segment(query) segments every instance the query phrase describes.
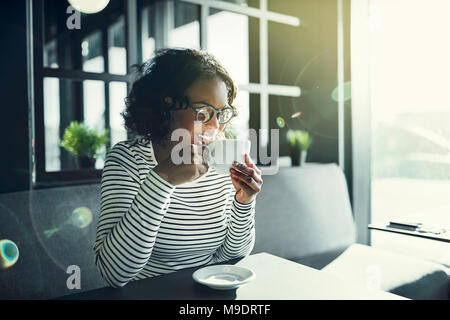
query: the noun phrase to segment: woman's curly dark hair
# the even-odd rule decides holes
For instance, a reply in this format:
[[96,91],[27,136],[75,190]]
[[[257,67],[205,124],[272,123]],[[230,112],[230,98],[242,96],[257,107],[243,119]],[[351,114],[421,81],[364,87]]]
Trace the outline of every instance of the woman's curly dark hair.
[[[169,140],[171,115],[169,110],[176,110],[177,102],[181,109],[188,108],[189,102],[184,92],[198,79],[203,78],[208,79],[219,78],[224,82],[228,91],[228,104],[237,111],[233,103],[237,93],[237,89],[229,74],[213,55],[201,50],[179,48],[159,49],[150,61],[138,66],[139,77],[133,84],[130,92],[125,101],[126,106],[122,114],[125,121],[125,126],[131,134],[147,138],[157,143],[164,143]],[[165,101],[165,97],[171,97],[174,102],[169,106]]]

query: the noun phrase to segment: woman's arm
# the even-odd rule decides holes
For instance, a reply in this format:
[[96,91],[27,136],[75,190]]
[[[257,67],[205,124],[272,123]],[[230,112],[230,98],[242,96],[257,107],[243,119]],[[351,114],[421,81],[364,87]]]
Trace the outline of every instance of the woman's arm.
[[253,249],[255,238],[255,200],[248,204],[242,204],[237,201],[235,195],[235,191],[233,191],[231,197],[231,203],[227,213],[228,221],[228,231],[224,242],[216,251],[212,259],[212,263],[220,262],[248,255]]
[[167,211],[170,197],[175,187],[166,181],[151,169],[142,184],[139,183],[139,174],[137,161],[130,150],[122,144],[117,144],[107,156],[102,176],[101,189],[101,211],[97,228],[97,236],[94,245],[95,262],[103,278],[113,287],[120,287],[125,285],[137,275],[147,263],[152,251],[161,221]]
[[236,191],[232,193],[230,210],[227,212],[228,218],[228,232],[223,244],[216,252],[212,259],[212,263],[231,259],[248,255],[252,251],[255,240],[255,207],[256,195],[260,192],[263,182],[261,176],[261,172],[254,163],[248,154],[245,154],[245,163],[241,163],[233,162],[233,169],[230,169],[232,185]]

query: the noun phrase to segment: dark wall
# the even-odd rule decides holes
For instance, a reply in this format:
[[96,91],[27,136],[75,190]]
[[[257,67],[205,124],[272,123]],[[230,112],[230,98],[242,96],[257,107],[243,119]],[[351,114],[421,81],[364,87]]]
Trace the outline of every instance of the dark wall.
[[[277,1],[268,1],[269,10],[299,17],[301,21],[301,27],[293,27],[269,21],[269,83],[274,84],[299,86],[302,90],[302,95],[297,98],[274,96],[270,96],[270,128],[279,128],[276,121],[276,117],[282,117],[285,121],[285,127],[280,129],[280,154],[285,155],[289,154],[288,146],[285,139],[285,135],[288,129],[302,129],[310,132],[314,138],[314,142],[308,153],[308,161],[315,162],[338,162],[338,115],[337,102],[330,97],[337,84],[337,0],[309,0],[297,1],[293,0]],[[301,117],[292,119],[291,114],[301,111]]]
[[2,144],[0,160],[0,193],[29,189],[28,121],[27,67],[26,40],[26,0],[0,1],[0,40],[2,44],[0,52],[0,98],[1,103],[0,126],[0,135],[2,139]]

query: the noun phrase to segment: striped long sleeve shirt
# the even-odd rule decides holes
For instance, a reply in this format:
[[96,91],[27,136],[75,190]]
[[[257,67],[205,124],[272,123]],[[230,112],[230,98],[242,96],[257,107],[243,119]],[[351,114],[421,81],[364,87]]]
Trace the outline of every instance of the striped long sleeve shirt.
[[255,200],[248,204],[240,204],[235,197],[236,191],[229,176],[216,173],[213,168],[209,168],[207,173],[194,181],[175,186],[160,177],[153,169],[157,164],[151,141],[143,138],[137,138],[132,141],[118,142],[107,155],[101,181],[101,208],[94,247],[95,263],[101,275],[110,286],[121,287],[132,281],[160,275],[191,267],[206,265],[248,255],[253,248],[255,236]]

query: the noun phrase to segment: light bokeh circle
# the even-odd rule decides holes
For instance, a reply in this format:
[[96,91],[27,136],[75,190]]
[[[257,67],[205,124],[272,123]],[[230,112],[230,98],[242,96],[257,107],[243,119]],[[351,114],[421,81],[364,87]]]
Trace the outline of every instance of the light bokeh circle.
[[285,121],[283,117],[279,116],[276,119],[277,126],[280,128],[284,128],[285,124]]
[[93,215],[91,210],[89,208],[85,207],[79,207],[77,208],[76,208],[72,211],[71,222],[73,226],[80,228],[85,228],[90,225],[93,219]]
[[18,261],[19,255],[19,250],[16,244],[12,241],[8,239],[1,239],[0,242],[0,268],[4,269],[8,268],[12,266]]
[[109,4],[110,0],[68,0],[68,1],[72,7],[79,11],[83,13],[90,14],[96,13],[101,11]]

